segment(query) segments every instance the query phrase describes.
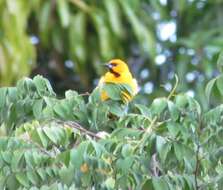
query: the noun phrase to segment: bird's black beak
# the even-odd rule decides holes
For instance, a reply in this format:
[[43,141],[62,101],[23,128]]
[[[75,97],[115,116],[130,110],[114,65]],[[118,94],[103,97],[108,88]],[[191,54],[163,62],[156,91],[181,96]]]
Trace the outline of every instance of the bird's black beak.
[[110,70],[111,68],[112,70],[113,65],[109,63],[106,63],[105,66],[106,67]]

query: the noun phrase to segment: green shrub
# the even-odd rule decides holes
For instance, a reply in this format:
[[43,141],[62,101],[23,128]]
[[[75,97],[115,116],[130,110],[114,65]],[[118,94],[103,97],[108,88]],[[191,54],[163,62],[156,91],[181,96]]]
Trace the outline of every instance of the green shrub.
[[[88,96],[70,90],[65,93],[65,98],[59,100],[47,80],[40,76],[36,76],[32,79],[26,78],[19,81],[16,87],[0,88],[0,189],[93,189],[140,189],[145,190],[190,189],[220,189],[223,184],[223,143],[222,139],[223,133],[223,104],[204,112],[199,104],[194,98],[182,93],[176,94],[175,90],[177,83],[168,97],[155,98],[150,106],[139,104],[134,101],[127,105],[123,105],[120,101],[110,100],[106,102],[101,102],[97,88]],[[209,96],[215,87],[222,95],[222,75],[208,83],[206,91]],[[111,87],[110,93],[116,92]]]

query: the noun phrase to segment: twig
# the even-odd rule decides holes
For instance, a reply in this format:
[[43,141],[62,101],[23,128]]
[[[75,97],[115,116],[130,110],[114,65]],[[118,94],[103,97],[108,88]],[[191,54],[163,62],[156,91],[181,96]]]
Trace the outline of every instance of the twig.
[[144,133],[142,138],[141,139],[135,147],[134,149],[136,150],[140,145],[142,145],[150,133],[151,133],[155,123],[156,123],[157,119],[157,116],[155,116],[151,122],[149,126],[145,131],[145,133]]
[[152,174],[156,177],[160,176],[159,175],[160,170],[161,172],[158,161],[157,160],[157,153],[156,153],[152,155],[151,164],[154,166],[151,166]]
[[98,139],[101,139],[101,137],[100,137],[96,134],[90,131],[89,131],[76,122],[74,121],[64,121],[66,122],[60,121],[58,121],[56,122],[64,124],[72,128],[74,128],[80,131],[81,132],[83,132],[85,134]]
[[79,96],[89,96],[91,94],[88,92],[83,93],[79,94]]
[[174,94],[178,85],[179,81],[179,80],[176,74],[175,75],[175,80],[176,80],[175,84],[167,98],[169,101],[170,99]]
[[197,190],[199,189],[197,178],[199,166],[199,151],[200,147],[199,143],[197,148],[196,155],[196,165],[194,173],[195,188]]
[[[32,138],[31,140],[29,136],[25,138],[21,136],[19,138],[24,141],[28,141],[31,145],[33,145],[37,148],[42,152],[50,157],[51,157],[53,156],[49,153],[51,152],[49,152],[45,149],[39,144],[36,142],[32,141]],[[32,147],[31,148],[32,150]]]

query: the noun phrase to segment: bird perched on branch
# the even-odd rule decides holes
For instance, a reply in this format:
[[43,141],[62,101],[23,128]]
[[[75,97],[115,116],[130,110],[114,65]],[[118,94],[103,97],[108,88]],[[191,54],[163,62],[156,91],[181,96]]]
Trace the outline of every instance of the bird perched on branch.
[[104,65],[108,68],[108,72],[106,72],[104,76],[101,77],[98,85],[101,90],[100,92],[101,100],[104,101],[113,97],[116,98],[116,96],[111,96],[114,94],[109,94],[109,92],[104,87],[107,85],[113,85],[113,87],[117,87],[115,88],[117,89],[112,91],[119,92],[119,96],[123,102],[127,103],[127,102],[131,101],[133,97],[137,94],[138,90],[138,86],[135,77],[134,79],[129,69],[127,64],[123,61],[119,59],[113,59],[108,63]]

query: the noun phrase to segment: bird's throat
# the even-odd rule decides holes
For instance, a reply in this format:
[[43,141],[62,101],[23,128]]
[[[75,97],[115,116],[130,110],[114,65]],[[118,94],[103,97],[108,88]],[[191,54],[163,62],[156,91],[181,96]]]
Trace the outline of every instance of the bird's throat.
[[111,68],[112,69],[109,69],[110,74],[111,73],[116,77],[120,77],[120,74],[116,72]]

